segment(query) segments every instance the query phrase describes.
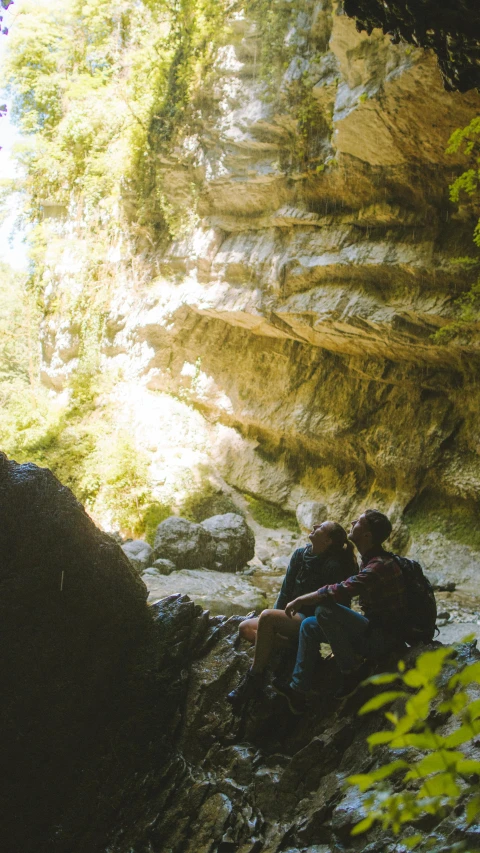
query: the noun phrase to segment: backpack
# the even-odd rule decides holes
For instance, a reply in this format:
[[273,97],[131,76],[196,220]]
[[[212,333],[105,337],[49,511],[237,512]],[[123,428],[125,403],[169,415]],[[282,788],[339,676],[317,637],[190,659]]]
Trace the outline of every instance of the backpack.
[[437,608],[432,586],[419,563],[412,559],[392,554],[402,571],[406,587],[407,608],[409,617],[404,636],[405,641],[410,645],[420,642],[429,643],[433,640],[436,629]]

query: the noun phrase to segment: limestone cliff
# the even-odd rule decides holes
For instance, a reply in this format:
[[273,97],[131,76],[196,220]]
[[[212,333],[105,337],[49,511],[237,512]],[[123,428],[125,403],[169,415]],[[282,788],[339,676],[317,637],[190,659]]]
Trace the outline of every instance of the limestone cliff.
[[[182,234],[154,254],[155,272],[134,281],[123,272],[123,242],[118,243],[116,289],[109,305],[103,364],[119,366],[135,387],[142,426],[155,434],[155,411],[141,405],[154,392],[171,393],[201,412],[209,434],[211,463],[230,484],[291,508],[307,497],[325,502],[331,515],[343,522],[360,507],[373,504],[388,511],[396,523],[396,544],[428,554],[431,549],[425,530],[435,529],[437,552],[451,554],[449,540],[457,544],[465,583],[475,570],[477,555],[464,542],[480,547],[469,531],[479,503],[480,484],[477,373],[480,355],[473,328],[461,343],[437,345],[431,335],[455,316],[454,299],[472,282],[454,259],[470,252],[472,217],[467,207],[456,212],[448,201],[448,185],[460,164],[444,152],[451,131],[467,123],[480,106],[478,93],[445,92],[434,56],[402,44],[394,45],[378,30],[361,35],[334,2],[278,2],[276,39],[283,47],[286,67],[276,74],[266,74],[263,23],[245,6],[232,12],[216,59],[214,90],[199,109],[196,131],[159,159],[167,205],[188,215]],[[77,330],[53,312],[44,325],[44,380],[60,391],[78,356]]]

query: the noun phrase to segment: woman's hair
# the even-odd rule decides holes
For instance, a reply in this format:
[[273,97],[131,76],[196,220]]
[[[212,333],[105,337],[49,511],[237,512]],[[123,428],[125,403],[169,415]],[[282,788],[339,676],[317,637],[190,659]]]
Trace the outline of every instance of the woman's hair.
[[336,555],[341,556],[344,563],[349,573],[347,576],[358,573],[358,564],[355,556],[353,543],[348,538],[345,529],[337,522],[330,521],[329,524],[331,525],[328,532],[331,539],[332,543],[328,550]]

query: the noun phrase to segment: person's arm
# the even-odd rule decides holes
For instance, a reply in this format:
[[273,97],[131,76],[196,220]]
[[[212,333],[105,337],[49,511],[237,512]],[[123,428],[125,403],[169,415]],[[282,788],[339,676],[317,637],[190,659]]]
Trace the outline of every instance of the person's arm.
[[312,607],[316,607],[329,596],[321,591],[316,591],[296,598],[285,607],[285,613],[291,618],[305,606]]
[[383,563],[379,560],[378,563],[371,563],[357,574],[350,577],[343,582],[324,586],[318,590],[318,594],[331,596],[338,604],[349,604],[353,598],[357,597],[365,591],[377,586],[380,580],[380,574],[383,568]]
[[284,610],[286,606],[292,597],[294,585],[298,570],[300,553],[300,549],[297,549],[292,555],[286,574],[283,581],[282,586],[274,606],[274,609]]

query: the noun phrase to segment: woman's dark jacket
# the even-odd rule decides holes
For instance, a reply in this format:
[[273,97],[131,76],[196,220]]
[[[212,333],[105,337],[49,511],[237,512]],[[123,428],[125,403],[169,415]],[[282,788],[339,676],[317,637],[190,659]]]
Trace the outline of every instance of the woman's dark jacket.
[[[287,604],[300,596],[316,591],[322,586],[331,584],[340,583],[352,575],[352,563],[348,561],[347,556],[326,553],[317,555],[312,555],[312,545],[307,546],[295,550],[292,556],[280,591],[274,609],[284,610]],[[306,616],[314,615],[315,607],[303,606],[301,613]]]

